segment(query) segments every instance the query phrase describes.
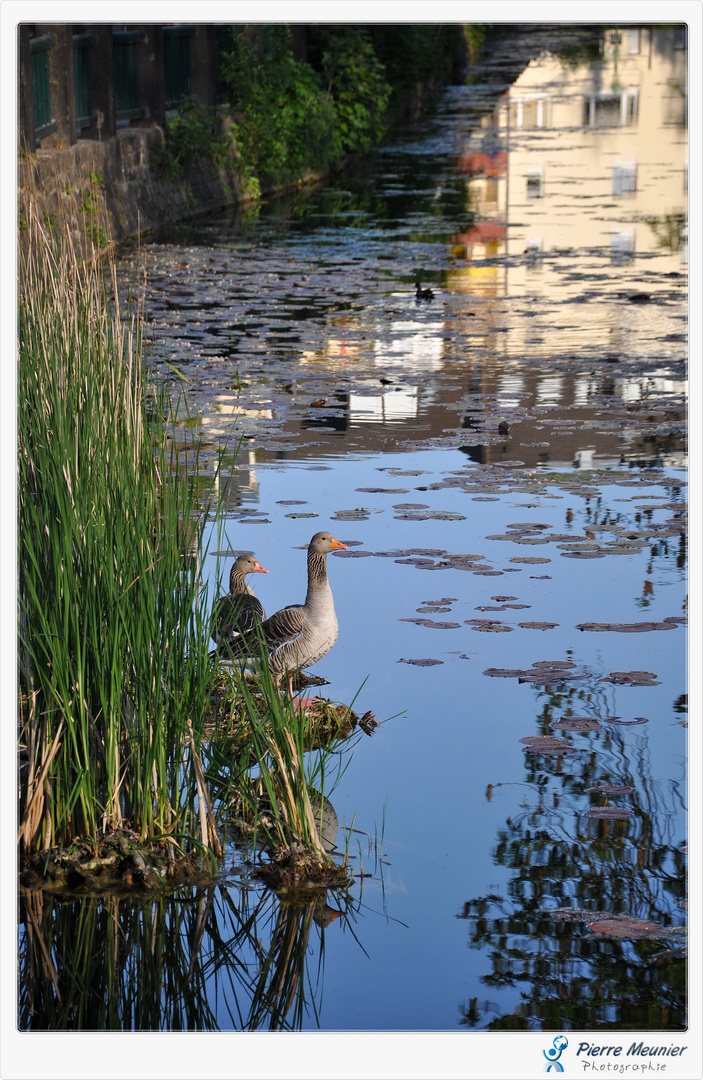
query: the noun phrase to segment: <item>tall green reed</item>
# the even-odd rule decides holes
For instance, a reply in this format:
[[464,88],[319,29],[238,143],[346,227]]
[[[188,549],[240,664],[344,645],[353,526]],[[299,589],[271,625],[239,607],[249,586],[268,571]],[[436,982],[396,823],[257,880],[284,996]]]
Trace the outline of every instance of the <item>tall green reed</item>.
[[114,267],[76,251],[69,228],[46,230],[37,201],[25,207],[25,232],[20,261],[18,436],[20,739],[21,750],[19,840],[24,851],[45,850],[84,834],[96,839],[111,829],[129,827],[141,838],[170,835],[181,848],[203,847],[219,853],[219,843],[200,766],[200,742],[209,689],[208,622],[199,591],[198,558],[201,535],[194,488],[162,421],[171,412],[167,395],[145,385],[139,311],[125,319],[119,309]]

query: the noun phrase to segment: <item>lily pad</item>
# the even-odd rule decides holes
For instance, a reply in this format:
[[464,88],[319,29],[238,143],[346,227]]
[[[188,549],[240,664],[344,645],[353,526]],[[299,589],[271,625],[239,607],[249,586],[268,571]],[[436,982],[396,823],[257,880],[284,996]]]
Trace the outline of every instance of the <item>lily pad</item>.
[[631,720],[625,720],[619,717],[605,717],[604,722],[612,724],[616,724],[622,726],[637,726],[649,722],[647,718],[641,717],[637,717]]
[[578,731],[599,730],[602,726],[600,722],[591,717],[581,716],[566,716],[550,722],[552,727],[559,730]]
[[605,682],[609,682],[618,685],[660,685],[655,681],[657,676],[653,673],[643,671],[617,672],[612,672],[607,676],[603,677],[598,681]]
[[556,628],[560,624],[549,622],[539,622],[535,621],[533,622],[521,622],[517,624],[520,628],[544,630]]
[[335,557],[348,558],[371,557],[374,553],[364,550],[355,550],[338,550],[331,552]]
[[344,510],[335,512],[330,519],[340,521],[349,521],[368,520],[368,516],[372,513],[380,513],[380,510],[363,508],[359,508],[351,510]]
[[635,919],[629,916],[611,916],[607,918],[597,919],[588,923],[588,929],[595,933],[604,934],[608,936],[621,939],[630,938],[635,939],[658,938],[667,936],[667,930],[653,923]]
[[415,618],[401,618],[399,621],[409,622],[424,626],[431,628],[459,628],[461,624],[454,622],[450,622],[434,621],[429,619]]
[[601,623],[591,622],[576,624],[575,628],[584,631],[610,631],[632,633],[645,632],[657,630],[664,630],[676,628],[672,622],[642,622],[629,624],[619,623]]
[[592,551],[581,550],[577,551],[562,551],[560,556],[575,559],[596,559],[605,557],[605,552],[601,551]]
[[401,658],[396,662],[401,663],[405,663],[417,666],[424,666],[422,667],[438,665],[444,663],[441,660],[428,658],[408,659]]
[[521,739],[520,741],[529,743],[523,749],[523,753],[556,755],[560,756],[577,752],[577,748],[573,746],[565,740],[560,739],[550,736],[532,736]]

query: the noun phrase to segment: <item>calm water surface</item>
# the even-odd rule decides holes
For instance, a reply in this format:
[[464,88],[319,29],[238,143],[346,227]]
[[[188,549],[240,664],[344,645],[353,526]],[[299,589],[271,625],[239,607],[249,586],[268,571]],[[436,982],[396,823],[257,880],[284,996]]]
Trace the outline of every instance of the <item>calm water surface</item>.
[[[478,87],[448,89],[435,113],[333,187],[260,209],[177,226],[124,257],[125,290],[143,288],[137,266],[146,269],[145,301],[153,369],[185,390],[192,416],[181,437],[201,437],[204,484],[223,445],[231,452],[218,483],[226,513],[209,527],[203,575],[213,598],[229,574],[229,551],[253,550],[272,573],[255,584],[268,612],[305,597],[305,546],[317,529],[330,529],[351,551],[327,560],[341,630],[336,647],[314,670],[329,682],[318,692],[381,721],[373,737],[359,736],[331,799],[358,878],[348,894],[285,905],[248,877],[248,863],[232,849],[216,889],[157,902],[64,902],[34,915],[61,937],[80,929],[117,962],[119,994],[98,963],[70,1018],[45,994],[28,1026],[188,1029],[458,1030],[681,1029],[686,1023],[684,962],[679,955],[686,912],[686,546],[685,401],[686,344],[685,133],[670,84],[680,59],[671,30],[650,55],[606,53],[605,64],[566,69],[552,56],[531,62],[509,87],[498,65]],[[523,740],[556,735],[568,744],[560,754]],[[617,60],[620,86],[607,96],[596,91]],[[436,294],[429,304],[414,301],[417,276]]]

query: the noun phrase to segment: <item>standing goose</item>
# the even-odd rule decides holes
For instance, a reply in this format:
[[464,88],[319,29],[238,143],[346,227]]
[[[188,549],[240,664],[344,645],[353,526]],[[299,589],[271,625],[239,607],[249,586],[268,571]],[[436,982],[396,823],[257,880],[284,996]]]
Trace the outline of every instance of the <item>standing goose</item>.
[[[257,660],[266,654],[271,672],[278,682],[285,674],[289,692],[292,696],[292,676],[295,671],[316,663],[330,651],[338,637],[338,626],[332,594],[327,575],[326,556],[332,550],[347,550],[347,545],[337,540],[329,532],[323,531],[313,535],[308,548],[308,583],[305,604],[290,605],[279,610],[233,646],[234,653],[254,666]],[[303,706],[313,703],[313,699],[300,699]]]
[[221,598],[213,606],[211,635],[220,647],[227,651],[235,640],[252,631],[266,619],[266,614],[262,604],[247,584],[245,578],[250,573],[268,573],[268,570],[261,565],[252,554],[240,554],[232,565],[229,583],[230,594]]

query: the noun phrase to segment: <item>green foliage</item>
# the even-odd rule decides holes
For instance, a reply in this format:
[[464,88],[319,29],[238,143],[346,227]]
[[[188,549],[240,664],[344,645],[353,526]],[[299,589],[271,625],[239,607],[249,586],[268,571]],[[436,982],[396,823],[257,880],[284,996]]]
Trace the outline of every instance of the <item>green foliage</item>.
[[400,23],[396,24],[372,24],[367,29],[376,54],[384,68],[387,81],[391,84],[395,97],[401,96],[410,89],[419,85],[431,87],[445,81],[453,69],[457,54],[462,49],[464,28],[461,24]]
[[[207,654],[209,630],[202,608],[196,558],[199,540],[193,485],[179,466],[177,448],[170,448],[163,425],[150,425],[147,416],[148,389],[143,382],[138,323],[125,324],[111,311],[100,261],[81,262],[67,228],[48,235],[31,203],[20,277],[18,408],[18,489],[21,706],[20,742],[23,759],[19,796],[20,842],[25,851],[45,850],[81,835],[96,839],[112,828],[131,827],[141,838],[171,835],[184,847],[220,845],[207,819],[198,777],[201,727],[208,694],[208,669],[197,658]],[[169,404],[164,395],[152,405],[157,416],[168,415]]]
[[353,25],[325,25],[311,28],[310,54],[315,56],[329,96],[333,103],[337,121],[338,134],[344,151],[366,149],[379,140],[385,132],[384,118],[391,90],[384,77],[384,67],[377,57],[366,28]]
[[150,157],[151,166],[155,175],[164,179],[175,181],[183,179],[193,170],[201,166],[203,162],[210,162],[219,167],[225,164],[233,152],[232,134],[223,130],[221,119],[216,109],[208,108],[192,102],[185,102],[180,105],[178,115],[167,122],[164,141],[152,150]]
[[304,176],[309,170],[322,170],[340,155],[340,143],[333,106],[322,91],[314,72],[309,66],[294,59],[290,49],[290,29],[283,25],[256,27],[233,27],[231,31],[231,48],[222,59],[222,75],[234,115],[236,143],[245,174],[267,184],[283,184]]

